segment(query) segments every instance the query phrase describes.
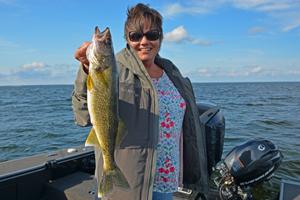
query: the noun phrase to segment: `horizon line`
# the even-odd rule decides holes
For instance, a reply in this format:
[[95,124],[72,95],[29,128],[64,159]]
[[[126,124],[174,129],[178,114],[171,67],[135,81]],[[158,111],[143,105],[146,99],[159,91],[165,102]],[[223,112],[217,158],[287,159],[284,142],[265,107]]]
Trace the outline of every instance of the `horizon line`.
[[[251,82],[247,81],[242,82],[240,81],[224,81],[222,82],[190,82],[193,84],[197,84],[201,83],[199,84],[214,83],[296,83],[300,82],[300,81],[249,81]],[[14,85],[0,85],[0,87],[5,87],[12,86],[10,87],[17,86],[57,86],[61,85],[66,86],[68,86],[66,85],[70,86],[75,84],[44,84],[40,85],[36,84],[29,84],[25,85],[21,84],[18,84]]]

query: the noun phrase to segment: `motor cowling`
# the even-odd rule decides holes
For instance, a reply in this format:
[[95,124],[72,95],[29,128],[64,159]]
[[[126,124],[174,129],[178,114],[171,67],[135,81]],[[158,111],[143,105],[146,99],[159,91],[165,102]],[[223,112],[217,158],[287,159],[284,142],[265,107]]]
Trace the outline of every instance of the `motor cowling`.
[[271,178],[274,171],[278,168],[282,161],[283,157],[282,153],[278,149],[271,141],[262,139],[254,139],[256,140],[251,140],[243,144],[236,147],[225,157],[224,162],[225,166],[227,167],[228,171],[233,178],[236,185],[241,186],[248,186],[253,187]]

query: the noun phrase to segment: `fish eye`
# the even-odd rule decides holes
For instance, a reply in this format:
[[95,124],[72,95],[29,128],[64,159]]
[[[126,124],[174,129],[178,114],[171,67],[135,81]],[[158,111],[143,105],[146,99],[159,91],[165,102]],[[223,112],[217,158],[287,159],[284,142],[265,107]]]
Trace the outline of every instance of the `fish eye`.
[[106,39],[106,44],[111,45],[112,41],[110,39]]

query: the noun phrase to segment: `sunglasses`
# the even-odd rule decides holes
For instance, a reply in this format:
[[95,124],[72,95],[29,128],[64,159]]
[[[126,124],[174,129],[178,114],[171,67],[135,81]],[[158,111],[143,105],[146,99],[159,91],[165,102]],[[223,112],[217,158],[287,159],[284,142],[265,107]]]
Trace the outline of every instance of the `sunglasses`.
[[146,36],[147,40],[151,41],[155,41],[155,40],[159,39],[160,35],[160,32],[156,30],[151,30],[143,34],[138,33],[140,32],[134,31],[128,33],[130,41],[135,42],[141,41],[140,40],[144,37],[142,36]]

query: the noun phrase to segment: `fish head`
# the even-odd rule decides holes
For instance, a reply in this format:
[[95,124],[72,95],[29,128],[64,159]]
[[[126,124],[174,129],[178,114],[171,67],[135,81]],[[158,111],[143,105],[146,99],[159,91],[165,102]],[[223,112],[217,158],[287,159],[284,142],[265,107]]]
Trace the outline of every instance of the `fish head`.
[[87,50],[86,55],[87,53],[87,58],[92,65],[91,67],[90,65],[90,70],[96,69],[97,70],[101,70],[103,71],[111,66],[111,62],[114,58],[114,53],[111,35],[109,28],[107,28],[102,32],[101,33],[98,27],[96,27],[94,32],[93,34],[92,41]]

